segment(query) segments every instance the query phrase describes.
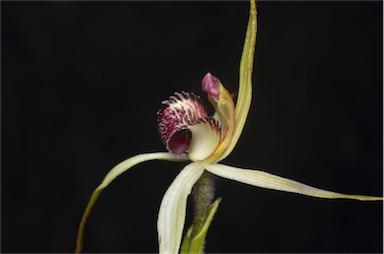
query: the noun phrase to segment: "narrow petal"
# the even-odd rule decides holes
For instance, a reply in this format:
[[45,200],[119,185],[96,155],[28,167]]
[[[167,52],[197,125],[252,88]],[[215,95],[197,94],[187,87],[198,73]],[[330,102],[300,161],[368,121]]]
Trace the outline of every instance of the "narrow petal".
[[187,159],[184,157],[176,157],[169,153],[151,153],[145,154],[137,155],[126,160],[122,162],[117,165],[107,174],[102,182],[94,191],[88,203],[85,211],[82,218],[78,231],[76,250],[76,253],[80,253],[82,249],[83,243],[83,236],[85,225],[87,221],[89,215],[92,209],[103,189],[107,187],[114,179],[132,167],[138,164],[146,161],[155,160],[180,161],[184,161]]
[[236,105],[236,124],[232,139],[228,147],[219,160],[223,159],[229,155],[236,145],[244,127],[248,113],[250,108],[252,97],[252,79],[253,63],[256,41],[257,24],[256,11],[256,7],[255,0],[250,0],[250,11],[249,18],[246,35],[240,65],[239,88],[238,97]]
[[158,226],[159,248],[160,253],[167,253],[171,254],[178,253],[182,237],[186,214],[187,198],[191,192],[192,188],[204,171],[204,166],[200,163],[191,163],[184,168],[175,179],[166,192],[161,203],[158,219]]
[[206,170],[210,172],[219,176],[237,181],[243,183],[263,188],[296,193],[309,196],[321,198],[336,199],[354,199],[364,201],[368,201],[383,200],[383,197],[379,197],[359,195],[354,195],[338,193],[312,187],[302,183],[258,170],[243,169],[220,164],[215,164],[211,165],[205,165]]

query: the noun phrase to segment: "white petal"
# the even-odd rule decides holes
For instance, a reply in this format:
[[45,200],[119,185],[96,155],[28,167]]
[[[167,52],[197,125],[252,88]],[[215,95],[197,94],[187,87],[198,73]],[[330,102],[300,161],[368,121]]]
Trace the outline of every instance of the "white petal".
[[186,161],[187,159],[186,157],[182,157],[182,156],[177,157],[169,153],[159,152],[157,153],[150,153],[137,155],[125,160],[117,165],[112,169],[110,171],[105,177],[103,181],[98,187],[98,189],[102,189],[106,187],[118,176],[126,171],[130,168],[138,164],[146,161],[155,160],[181,161]]
[[314,197],[334,199],[338,198],[351,199],[363,200],[364,201],[383,200],[383,197],[375,197],[371,196],[357,195],[343,194],[320,189],[306,185],[302,183],[296,181],[281,177],[262,171],[258,170],[254,170],[244,169],[228,166],[220,164],[214,164],[210,165],[205,165],[206,170],[216,175],[254,186],[282,191],[297,193]]
[[93,207],[99,196],[103,190],[105,188],[117,177],[129,169],[138,164],[143,162],[157,159],[157,160],[180,161],[185,161],[187,157],[176,157],[169,153],[163,153],[153,153],[143,154],[137,155],[125,160],[117,165],[109,171],[100,185],[93,192],[82,217],[78,231],[76,253],[80,253],[82,248],[83,242],[83,237],[85,225],[88,217]]
[[191,192],[192,188],[204,171],[203,163],[191,163],[184,168],[175,179],[166,192],[161,203],[158,219],[158,226],[159,248],[160,253],[165,253],[174,254],[178,253],[180,247],[186,214],[187,198]]

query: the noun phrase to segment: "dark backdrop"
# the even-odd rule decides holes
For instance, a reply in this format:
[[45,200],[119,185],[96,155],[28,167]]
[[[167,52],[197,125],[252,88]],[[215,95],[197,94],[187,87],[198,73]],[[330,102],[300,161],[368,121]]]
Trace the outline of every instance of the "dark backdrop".
[[[1,1],[2,96],[1,245],[1,252],[70,252],[74,250],[78,223],[92,191],[115,164],[135,154],[164,150],[157,132],[156,115],[160,102],[176,91],[192,91],[205,97],[200,88],[200,81],[208,70],[220,78],[230,91],[237,90],[238,68],[248,13],[248,2],[7,2]],[[343,2],[259,2],[258,7],[258,32],[254,79],[253,103],[245,130],[234,152],[224,162],[228,164],[261,169],[326,189],[355,194],[382,195],[383,158],[382,141],[383,106],[382,73],[382,2]],[[383,252],[383,203],[340,200],[325,200],[252,187],[218,178],[217,193],[223,200],[207,237],[207,252]],[[165,191],[184,164],[164,162],[150,162],[139,166],[117,179],[102,195],[90,217],[85,234],[85,252],[157,252],[156,218],[160,202]]]

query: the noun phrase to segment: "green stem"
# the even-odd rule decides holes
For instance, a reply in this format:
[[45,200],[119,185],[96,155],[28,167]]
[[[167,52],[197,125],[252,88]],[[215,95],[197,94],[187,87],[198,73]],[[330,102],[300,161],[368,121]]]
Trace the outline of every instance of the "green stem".
[[206,220],[207,214],[208,209],[212,202],[214,197],[215,183],[214,175],[206,171],[205,171],[193,188],[193,194],[194,212],[193,229],[191,233],[191,238],[194,238],[202,229]]
[[195,253],[193,254],[203,253],[205,245],[205,239],[207,232],[220,203],[221,199],[217,199],[216,201],[212,203],[214,196],[214,186],[215,182],[214,175],[206,171],[205,171],[201,177],[194,186],[192,194],[193,195],[194,215],[193,223],[187,231],[182,244],[181,249],[181,253]]

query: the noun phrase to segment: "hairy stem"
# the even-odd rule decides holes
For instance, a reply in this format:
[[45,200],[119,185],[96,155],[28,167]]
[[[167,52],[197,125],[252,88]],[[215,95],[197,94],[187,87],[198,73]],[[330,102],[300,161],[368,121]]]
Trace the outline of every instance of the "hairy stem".
[[201,177],[197,182],[193,188],[193,198],[194,210],[193,229],[191,233],[191,238],[193,238],[200,232],[204,225],[207,216],[207,212],[209,207],[212,203],[214,197],[215,183],[214,175],[206,171],[205,171]]

